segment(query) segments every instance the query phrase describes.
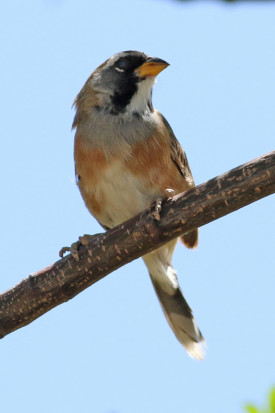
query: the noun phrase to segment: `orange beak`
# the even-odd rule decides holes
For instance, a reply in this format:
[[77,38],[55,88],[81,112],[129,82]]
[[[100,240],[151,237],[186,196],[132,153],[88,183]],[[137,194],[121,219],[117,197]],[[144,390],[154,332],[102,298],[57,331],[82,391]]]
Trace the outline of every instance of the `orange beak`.
[[170,64],[161,59],[157,58],[148,58],[147,61],[135,70],[135,74],[137,74],[140,78],[147,77],[154,77],[156,76]]

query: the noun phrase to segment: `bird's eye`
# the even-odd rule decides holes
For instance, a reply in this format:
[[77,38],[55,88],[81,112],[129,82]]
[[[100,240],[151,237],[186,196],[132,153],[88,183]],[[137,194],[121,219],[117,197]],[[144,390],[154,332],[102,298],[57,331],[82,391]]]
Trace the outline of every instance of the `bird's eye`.
[[125,71],[126,67],[127,67],[127,63],[125,59],[124,58],[120,58],[115,64],[115,68],[116,70],[121,72]]

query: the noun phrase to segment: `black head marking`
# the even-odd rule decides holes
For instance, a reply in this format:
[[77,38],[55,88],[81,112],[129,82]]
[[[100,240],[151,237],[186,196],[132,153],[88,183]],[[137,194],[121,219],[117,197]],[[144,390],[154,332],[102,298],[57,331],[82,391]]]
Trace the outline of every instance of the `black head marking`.
[[111,98],[112,103],[113,107],[113,113],[117,114],[123,112],[128,104],[129,104],[132,98],[137,91],[138,87],[137,85],[142,80],[133,72],[140,66],[145,62],[148,56],[143,53],[139,52],[131,51],[125,51],[127,52],[120,53],[118,58],[110,68],[114,72],[114,76],[116,79],[116,88]]

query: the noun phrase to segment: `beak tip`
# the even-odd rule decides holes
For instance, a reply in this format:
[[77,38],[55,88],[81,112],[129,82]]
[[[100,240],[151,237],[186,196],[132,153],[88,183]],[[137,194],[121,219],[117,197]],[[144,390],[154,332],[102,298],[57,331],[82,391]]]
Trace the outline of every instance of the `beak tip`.
[[150,57],[145,61],[148,62],[159,64],[161,64],[167,66],[171,65],[170,64],[164,60],[159,58],[153,57],[154,58]]

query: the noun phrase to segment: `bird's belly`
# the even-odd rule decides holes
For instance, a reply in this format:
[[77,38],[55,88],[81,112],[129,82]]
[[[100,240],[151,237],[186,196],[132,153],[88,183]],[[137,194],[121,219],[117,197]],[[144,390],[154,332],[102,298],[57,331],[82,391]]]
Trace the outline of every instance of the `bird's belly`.
[[96,182],[81,182],[80,189],[86,205],[90,211],[103,226],[109,228],[113,227],[127,220],[136,215],[150,205],[158,195],[156,191],[145,186],[144,178],[140,176],[134,175],[119,162],[114,162],[101,173]]

